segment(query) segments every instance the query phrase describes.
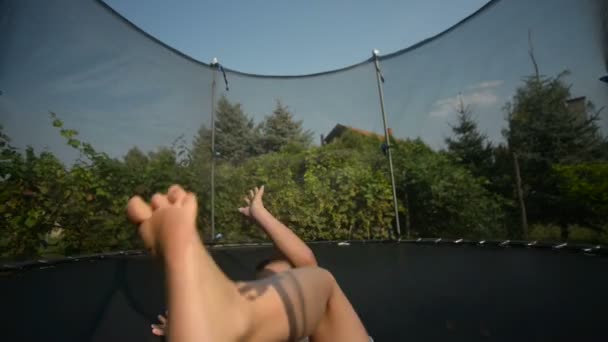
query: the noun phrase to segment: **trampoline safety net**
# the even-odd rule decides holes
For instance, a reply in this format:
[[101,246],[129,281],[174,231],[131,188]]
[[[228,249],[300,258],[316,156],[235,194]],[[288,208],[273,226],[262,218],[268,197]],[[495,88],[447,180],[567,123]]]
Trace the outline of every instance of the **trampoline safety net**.
[[[197,194],[200,204],[198,223],[201,235],[211,245],[263,243],[268,237],[237,211],[248,188],[265,184],[265,206],[306,241],[313,242],[321,260],[336,273],[377,341],[418,337],[425,340],[555,340],[564,336],[598,338],[607,319],[591,309],[606,304],[606,260],[601,257],[608,242],[608,103],[608,0],[493,0],[451,28],[414,46],[386,55],[373,55],[356,65],[310,75],[271,76],[251,74],[220,64],[203,63],[174,49],[138,28],[101,0],[0,0],[0,256],[4,262],[1,290],[9,299],[1,320],[9,323],[9,340],[152,340],[147,327],[162,308],[162,275],[148,259],[114,253],[142,248],[123,210],[128,199],[136,193],[147,198],[177,182]],[[217,248],[213,252],[228,273],[236,277],[251,276],[242,262],[269,252],[268,247]],[[61,260],[47,269],[13,272],[18,261]],[[517,245],[583,252],[575,255],[506,247]],[[104,261],[98,257],[75,260],[73,256],[113,254]],[[326,241],[351,241],[344,249]],[[448,240],[450,246],[426,246]],[[468,246],[454,247],[454,240]]]

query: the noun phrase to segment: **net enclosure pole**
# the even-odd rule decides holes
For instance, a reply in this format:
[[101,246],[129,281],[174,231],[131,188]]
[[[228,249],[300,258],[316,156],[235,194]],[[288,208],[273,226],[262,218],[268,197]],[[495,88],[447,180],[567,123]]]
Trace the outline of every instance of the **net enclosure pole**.
[[211,219],[210,217],[211,225],[211,241],[214,241],[216,236],[215,231],[215,161],[216,157],[215,144],[215,107],[216,87],[216,83],[218,67],[218,62],[216,58],[214,58],[211,64],[212,70],[211,102],[211,177],[211,199],[210,204],[211,208]]
[[[375,66],[375,70],[377,81],[383,125],[384,129],[386,149],[388,157],[392,189],[393,201],[395,216],[395,229],[397,238],[401,238],[401,233],[399,217],[398,204],[392,157],[389,132],[387,124],[387,118],[385,108],[383,89],[382,85],[384,81],[381,72],[379,60],[379,51],[375,49],[372,52]],[[406,231],[406,237],[409,238],[409,231]]]

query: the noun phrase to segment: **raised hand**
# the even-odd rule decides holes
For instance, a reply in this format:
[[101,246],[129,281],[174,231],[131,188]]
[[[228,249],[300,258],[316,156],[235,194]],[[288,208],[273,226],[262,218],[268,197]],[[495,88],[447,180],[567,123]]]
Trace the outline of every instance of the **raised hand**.
[[250,217],[255,219],[259,213],[265,210],[262,199],[264,192],[264,186],[259,187],[261,188],[256,187],[253,189],[249,190],[248,195],[244,199],[247,205],[239,208],[239,212],[245,216]]

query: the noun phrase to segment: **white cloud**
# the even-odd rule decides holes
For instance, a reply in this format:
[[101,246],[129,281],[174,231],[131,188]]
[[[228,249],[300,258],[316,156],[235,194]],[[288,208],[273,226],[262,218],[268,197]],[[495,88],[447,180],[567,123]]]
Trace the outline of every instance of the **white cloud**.
[[440,99],[433,103],[432,108],[429,115],[435,117],[445,117],[456,112],[456,110],[460,105],[461,100],[465,106],[475,107],[480,106],[489,106],[495,104],[499,99],[493,90],[503,84],[503,81],[497,80],[493,80],[491,81],[486,81],[466,87],[468,91],[451,97]]
[[492,80],[490,81],[485,81],[478,84],[467,87],[468,90],[489,89],[494,88],[496,88],[500,86],[505,82],[501,80]]

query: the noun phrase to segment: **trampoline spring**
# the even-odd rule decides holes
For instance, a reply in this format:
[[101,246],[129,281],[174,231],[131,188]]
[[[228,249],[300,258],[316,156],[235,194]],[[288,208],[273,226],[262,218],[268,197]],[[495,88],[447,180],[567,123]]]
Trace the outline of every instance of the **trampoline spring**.
[[442,241],[442,238],[439,238],[434,241],[436,244]]
[[463,240],[462,238],[454,241],[455,244],[458,244],[464,241]]
[[348,242],[340,242],[339,241],[338,246],[350,246],[350,243]]
[[418,242],[421,242],[422,240],[422,238],[419,238],[414,241]]
[[600,250],[601,248],[600,244],[595,246],[584,248],[583,247],[582,251],[588,253],[593,253],[595,249],[596,250]]
[[530,242],[526,245],[529,247],[531,247],[537,244],[537,241],[533,241],[531,242]]
[[569,244],[565,243],[564,243],[557,245],[552,248],[556,249],[561,249],[567,246]]
[[483,245],[487,242],[485,240],[481,240],[481,242],[480,240],[478,244],[481,245]]
[[504,242],[500,243],[500,246],[504,247],[505,246],[509,245],[510,241],[511,240],[505,240],[507,241],[502,241]]

